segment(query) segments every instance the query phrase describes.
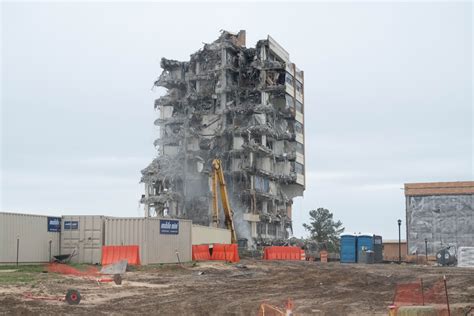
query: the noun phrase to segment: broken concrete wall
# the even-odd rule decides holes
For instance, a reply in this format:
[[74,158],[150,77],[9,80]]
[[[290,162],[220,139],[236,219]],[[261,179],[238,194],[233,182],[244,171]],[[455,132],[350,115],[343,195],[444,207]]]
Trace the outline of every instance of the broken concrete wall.
[[406,211],[408,248],[409,254],[417,252],[420,254],[425,254],[425,238],[427,239],[428,245],[428,255],[434,255],[439,250],[449,245],[454,245],[458,247],[474,247],[474,216],[473,195],[433,195],[431,196],[407,196],[407,207]]

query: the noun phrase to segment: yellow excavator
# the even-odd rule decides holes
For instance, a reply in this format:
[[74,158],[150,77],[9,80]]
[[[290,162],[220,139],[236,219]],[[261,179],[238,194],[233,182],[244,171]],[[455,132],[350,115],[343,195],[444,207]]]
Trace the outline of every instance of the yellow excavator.
[[212,223],[214,227],[218,227],[219,219],[219,212],[217,187],[219,183],[222,205],[224,209],[225,220],[225,224],[227,228],[231,231],[231,243],[237,243],[237,239],[233,221],[233,212],[231,209],[228,196],[224,174],[222,168],[222,163],[220,159],[214,159],[212,162],[212,188],[213,208]]

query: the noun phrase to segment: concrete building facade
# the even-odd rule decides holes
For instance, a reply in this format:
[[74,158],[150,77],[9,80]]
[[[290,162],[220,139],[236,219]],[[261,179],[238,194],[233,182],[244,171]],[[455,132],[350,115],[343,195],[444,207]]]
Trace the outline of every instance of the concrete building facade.
[[145,184],[145,193],[141,199],[147,216],[165,216],[192,219],[195,224],[210,225],[212,204],[210,175],[212,159],[217,158],[222,160],[238,238],[247,240],[249,246],[287,238],[292,230],[291,222],[293,197],[302,196],[305,188],[304,90],[304,73],[290,61],[289,53],[271,37],[258,41],[255,48],[246,48],[246,31],[235,34],[223,31],[220,37],[190,56],[190,61],[161,60],[162,73],[154,85],[167,88],[167,94],[156,100],[155,107],[160,116],[154,123],[159,127],[159,138],[154,142],[159,155],[142,171],[141,181]]
[[474,246],[474,182],[471,181],[459,182],[417,183],[405,184],[406,208],[406,225],[408,253],[412,254],[416,253],[421,254],[425,254],[425,238],[427,241],[428,247],[428,255],[435,255],[437,251],[449,245],[460,247]]

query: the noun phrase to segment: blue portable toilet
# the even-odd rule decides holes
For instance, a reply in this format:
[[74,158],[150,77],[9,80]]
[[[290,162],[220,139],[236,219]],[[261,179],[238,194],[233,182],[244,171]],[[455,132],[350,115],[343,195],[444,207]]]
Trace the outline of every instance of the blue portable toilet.
[[368,250],[373,251],[374,249],[374,235],[372,234],[361,234],[357,236],[357,258],[358,258],[357,262],[361,262],[361,261],[364,256],[363,254]]
[[382,236],[378,235],[374,235],[373,249],[374,253],[374,262],[377,263],[382,263],[383,261],[383,247]]
[[345,233],[340,235],[340,262],[343,263],[353,263],[357,262],[357,236],[354,234]]

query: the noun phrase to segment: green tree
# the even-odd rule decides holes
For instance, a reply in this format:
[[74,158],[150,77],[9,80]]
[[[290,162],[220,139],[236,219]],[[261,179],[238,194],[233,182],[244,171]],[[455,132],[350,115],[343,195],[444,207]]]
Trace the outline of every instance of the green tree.
[[323,208],[319,208],[316,210],[312,210],[309,212],[310,216],[310,224],[303,224],[303,227],[310,232],[310,239],[316,241],[320,246],[320,248],[326,248],[330,252],[339,252],[339,235],[345,230],[341,221],[339,219],[336,223],[333,218],[333,214],[327,209]]

